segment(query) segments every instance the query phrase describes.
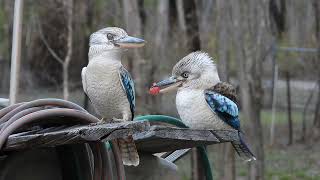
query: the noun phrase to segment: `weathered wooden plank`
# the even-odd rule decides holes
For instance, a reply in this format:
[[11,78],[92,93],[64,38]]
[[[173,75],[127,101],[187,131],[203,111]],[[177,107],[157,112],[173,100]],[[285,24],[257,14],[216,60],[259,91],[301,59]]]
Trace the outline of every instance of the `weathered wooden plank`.
[[200,130],[181,128],[172,127],[160,125],[154,125],[150,127],[150,123],[143,121],[134,121],[136,122],[131,122],[108,124],[104,124],[78,125],[70,127],[49,127],[45,129],[36,129],[29,131],[11,135],[5,145],[4,150],[5,151],[42,147],[50,147],[68,144],[81,143],[93,141],[106,141],[126,137],[133,134],[138,150],[144,152],[153,153],[173,151],[173,150],[190,148],[202,145],[207,145],[232,141],[239,141],[237,131],[227,130]]
[[238,132],[237,130],[210,130],[210,132],[214,134],[220,141],[220,142],[224,142],[239,141]]
[[182,149],[199,146],[200,145],[207,145],[219,143],[224,142],[237,140],[237,131],[219,130],[196,130],[192,129],[178,128],[159,126],[152,126],[148,131],[137,134],[133,136],[136,142],[138,150],[145,152],[157,153],[161,152],[174,151],[172,150]]
[[22,149],[30,148],[45,147],[51,147],[66,144],[82,143],[90,141],[105,141],[119,138],[123,138],[138,132],[146,131],[150,126],[148,122],[142,121],[130,122],[121,123],[103,124],[102,123],[96,124],[85,125],[79,126],[75,126],[55,131],[50,127],[48,132],[39,131],[42,133],[36,131],[33,135],[32,132],[25,134],[21,134],[21,136],[13,135],[9,137],[7,141],[3,150],[6,151]]

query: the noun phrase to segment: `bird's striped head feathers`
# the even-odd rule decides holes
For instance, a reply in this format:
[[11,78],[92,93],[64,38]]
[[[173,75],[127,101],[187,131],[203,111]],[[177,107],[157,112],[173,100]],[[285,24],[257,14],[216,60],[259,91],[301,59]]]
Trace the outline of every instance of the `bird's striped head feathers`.
[[168,78],[153,84],[152,88],[150,89],[150,93],[154,94],[163,93],[178,89],[178,90],[187,89],[195,89],[206,90],[220,82],[216,66],[214,63],[212,58],[205,52],[197,51],[198,52],[193,52],[181,59],[173,68],[172,72],[172,76]]
[[98,30],[90,35],[89,47],[90,45],[89,55],[90,57],[90,54],[95,54],[107,51],[119,51],[130,48],[136,48],[144,46],[145,42],[143,39],[141,39],[134,37],[128,35],[126,31],[120,28],[116,27],[109,27]]
[[216,84],[221,81],[220,80],[218,74],[216,65],[213,60],[207,53],[201,51],[197,51],[189,54],[180,60],[173,68],[172,72],[172,76],[176,77],[179,80],[184,81],[182,85],[182,87],[186,88],[190,88],[205,89],[212,86]]

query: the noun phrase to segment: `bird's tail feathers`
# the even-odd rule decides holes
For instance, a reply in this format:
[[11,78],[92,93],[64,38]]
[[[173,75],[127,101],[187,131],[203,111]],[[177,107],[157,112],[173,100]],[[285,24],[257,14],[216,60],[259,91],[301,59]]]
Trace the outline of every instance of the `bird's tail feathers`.
[[245,142],[242,137],[242,133],[239,131],[238,130],[239,140],[240,141],[236,141],[232,142],[232,144],[234,148],[240,157],[244,159],[245,161],[249,161],[256,160],[256,158]]
[[129,137],[122,139],[118,139],[118,143],[120,151],[122,158],[123,164],[129,166],[138,166],[139,164],[139,156],[132,136],[129,136]]

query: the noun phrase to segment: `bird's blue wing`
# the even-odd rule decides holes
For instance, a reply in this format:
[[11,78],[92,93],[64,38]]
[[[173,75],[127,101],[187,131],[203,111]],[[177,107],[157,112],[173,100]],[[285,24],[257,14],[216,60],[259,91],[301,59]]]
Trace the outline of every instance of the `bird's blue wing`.
[[239,114],[237,105],[231,100],[228,98],[222,95],[211,90],[205,90],[205,97],[206,101],[213,112],[214,112],[224,121],[232,127],[239,130],[240,126],[240,122],[238,116]]
[[128,101],[129,101],[131,113],[132,113],[132,118],[134,117],[135,103],[135,92],[134,83],[129,72],[123,67],[121,67],[119,73],[121,81],[122,86],[124,90],[126,93]]

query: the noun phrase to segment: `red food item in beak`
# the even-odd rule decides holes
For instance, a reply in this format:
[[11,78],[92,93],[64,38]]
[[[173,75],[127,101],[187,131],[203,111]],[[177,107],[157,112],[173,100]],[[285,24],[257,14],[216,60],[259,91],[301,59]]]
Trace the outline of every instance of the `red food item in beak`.
[[152,95],[156,95],[159,94],[160,90],[160,87],[152,87],[149,89],[149,93]]

